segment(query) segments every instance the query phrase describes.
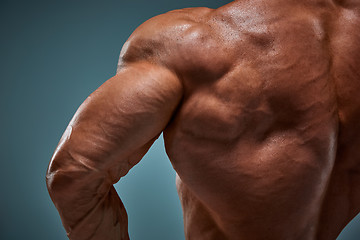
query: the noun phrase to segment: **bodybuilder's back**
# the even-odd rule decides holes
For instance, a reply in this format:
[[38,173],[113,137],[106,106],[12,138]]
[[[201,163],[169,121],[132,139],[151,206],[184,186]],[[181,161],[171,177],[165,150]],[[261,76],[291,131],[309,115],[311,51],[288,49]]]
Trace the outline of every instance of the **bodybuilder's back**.
[[202,8],[178,10],[159,16],[140,27],[141,37],[130,37],[123,58],[134,56],[141,45],[143,57],[165,65],[179,76],[185,89],[183,100],[164,133],[166,150],[177,173],[177,185],[184,212],[185,231],[187,239],[303,239],[334,239],[342,229],[360,210],[360,192],[354,188],[359,181],[360,154],[356,150],[360,140],[357,120],[360,113],[358,93],[360,89],[360,36],[360,3],[356,1],[338,2],[328,0],[288,1],[273,1],[236,1],[216,10]]

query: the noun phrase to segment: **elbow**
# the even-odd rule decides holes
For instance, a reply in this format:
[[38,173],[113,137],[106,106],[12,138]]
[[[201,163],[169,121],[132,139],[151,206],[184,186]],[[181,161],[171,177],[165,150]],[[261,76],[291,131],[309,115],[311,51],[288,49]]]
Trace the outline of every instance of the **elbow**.
[[45,180],[46,178],[46,185],[49,193],[54,202],[58,197],[59,197],[70,192],[74,187],[76,183],[80,178],[80,173],[82,172],[76,164],[76,163],[68,153],[66,150],[62,149],[56,151],[51,159],[47,170]]
[[46,172],[45,179],[47,188],[50,195],[51,195],[52,191],[54,188],[54,183],[56,183],[56,181],[54,182],[55,177],[57,174],[57,170],[59,170],[60,169],[56,169],[56,162],[59,161],[55,159],[55,157],[56,153],[55,152],[51,159]]
[[51,160],[47,169],[45,179],[47,188],[50,195],[54,202],[56,194],[57,193],[61,193],[64,188],[66,188],[67,182],[71,179],[69,178],[69,174],[65,174],[66,171],[65,171],[64,167],[59,164],[63,161],[65,161],[63,159],[55,158],[55,153]]
[[46,183],[48,191],[54,203],[64,201],[88,192],[93,192],[97,194],[101,194],[106,191],[111,184],[109,182],[108,177],[105,173],[88,167],[78,160],[75,159],[67,150],[63,149],[56,152],[55,153],[51,160],[46,173]]

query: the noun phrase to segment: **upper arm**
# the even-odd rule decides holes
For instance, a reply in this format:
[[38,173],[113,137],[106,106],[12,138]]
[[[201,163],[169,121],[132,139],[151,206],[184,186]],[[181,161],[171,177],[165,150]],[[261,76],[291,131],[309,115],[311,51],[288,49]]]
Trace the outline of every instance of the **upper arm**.
[[[117,236],[119,223],[122,234],[127,232],[127,226],[126,213],[112,185],[128,172],[145,154],[153,142],[167,125],[182,98],[182,85],[175,73],[160,64],[143,60],[134,60],[123,65],[116,75],[108,80],[88,97],[79,108],[70,122],[50,162],[46,176],[49,193],[55,205],[58,209],[65,228],[69,236],[74,239],[81,235],[84,239],[88,234],[102,233],[108,231]],[[113,215],[117,221],[117,225],[108,225],[108,221],[112,221]],[[95,222],[103,227],[101,231],[93,226]]]
[[[68,234],[75,238],[81,235],[84,239],[90,234],[109,232],[114,235],[118,235],[117,225],[108,225],[114,218],[120,226],[121,232],[127,232],[126,212],[121,206],[121,200],[117,197],[116,192],[112,185],[128,172],[145,154],[153,142],[167,125],[181,100],[183,92],[182,85],[177,75],[160,57],[164,53],[159,49],[154,48],[146,41],[141,41],[148,38],[141,28],[133,34],[132,39],[139,39],[125,46],[121,55],[121,66],[114,77],[108,80],[87,98],[79,108],[70,122],[51,160],[46,177],[48,189],[51,197],[59,211],[65,228]],[[94,227],[95,222],[100,228]]]
[[109,180],[113,183],[126,173],[147,150],[151,144],[166,126],[182,97],[182,86],[176,75],[165,67],[144,61],[140,61],[127,64],[120,69],[116,75],[107,81],[86,99],[75,114],[62,138],[49,167],[49,173],[56,173],[56,171],[64,171],[76,168],[83,169],[84,171],[91,170],[108,174]]

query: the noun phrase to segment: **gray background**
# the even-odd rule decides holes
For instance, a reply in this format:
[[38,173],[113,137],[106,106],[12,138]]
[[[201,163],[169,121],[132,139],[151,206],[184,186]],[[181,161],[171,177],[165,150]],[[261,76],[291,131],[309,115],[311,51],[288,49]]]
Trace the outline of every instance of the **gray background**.
[[[45,173],[50,158],[63,131],[77,108],[87,96],[106,80],[115,74],[116,64],[121,47],[133,30],[141,23],[153,16],[177,8],[204,6],[215,8],[231,1],[209,0],[154,0],[150,1],[140,0],[123,1],[117,0],[95,1],[91,0],[83,1],[34,1],[0,1],[0,72],[1,76],[0,97],[0,172],[0,240],[12,239],[65,240],[66,236],[55,208],[49,198],[45,184]],[[132,240],[154,239],[163,240],[184,240],[181,210],[174,183],[175,174],[163,150],[163,141],[158,140],[142,162],[135,167],[116,186],[129,214],[129,232]],[[356,219],[343,233],[339,239],[360,239],[360,220]]]

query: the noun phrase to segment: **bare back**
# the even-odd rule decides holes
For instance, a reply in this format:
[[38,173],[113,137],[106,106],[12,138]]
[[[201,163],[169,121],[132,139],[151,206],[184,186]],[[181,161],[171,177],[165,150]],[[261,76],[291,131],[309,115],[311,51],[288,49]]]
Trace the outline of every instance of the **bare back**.
[[185,232],[188,239],[335,239],[345,225],[360,211],[360,195],[355,184],[359,182],[360,155],[357,151],[359,104],[357,94],[360,89],[360,12],[359,8],[323,1],[298,1],[237,1],[214,11],[199,9],[185,10],[192,25],[181,35],[184,52],[179,54],[188,54],[187,63],[180,62],[178,71],[182,73],[185,93],[181,106],[164,132],[167,153],[177,173],[177,185],[184,212]]

